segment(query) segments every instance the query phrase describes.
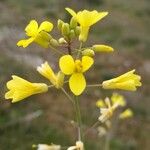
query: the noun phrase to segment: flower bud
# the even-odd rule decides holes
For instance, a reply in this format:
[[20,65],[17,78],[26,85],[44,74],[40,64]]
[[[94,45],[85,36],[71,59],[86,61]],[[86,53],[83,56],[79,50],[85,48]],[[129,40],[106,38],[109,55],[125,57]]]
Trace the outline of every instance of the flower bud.
[[58,89],[62,87],[64,83],[64,78],[65,76],[60,70],[57,75],[57,79],[56,88],[58,88]]
[[58,40],[59,44],[66,44],[68,42],[63,38],[61,38]]
[[115,50],[111,47],[106,45],[93,45],[93,50],[96,52],[113,52]]
[[62,27],[64,23],[63,21],[59,19],[57,23],[57,27],[61,32],[62,28]]
[[75,29],[75,33],[77,37],[78,36],[80,35],[80,27],[78,25]]
[[62,31],[61,29],[62,32],[63,37],[64,36],[68,36],[70,32],[69,24],[68,23],[64,23],[62,26]]
[[73,39],[75,37],[75,33],[74,30],[71,30],[69,35],[70,39]]
[[74,16],[73,18],[72,16],[70,23],[70,27],[71,29],[75,29],[77,25],[77,21]]
[[59,45],[58,41],[52,38],[50,41],[50,45],[54,47],[60,46]]
[[93,50],[91,49],[86,49],[82,51],[82,55],[84,56],[88,56],[93,57],[95,54]]

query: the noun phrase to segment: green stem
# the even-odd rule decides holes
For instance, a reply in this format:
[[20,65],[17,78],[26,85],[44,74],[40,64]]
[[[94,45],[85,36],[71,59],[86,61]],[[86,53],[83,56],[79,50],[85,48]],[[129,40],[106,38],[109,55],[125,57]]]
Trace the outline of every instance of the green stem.
[[83,136],[87,135],[89,131],[97,127],[98,124],[99,126],[100,122],[98,121],[94,123],[91,127],[87,129],[83,135]]
[[57,53],[61,55],[64,55],[64,53],[58,50],[50,45],[48,46],[52,49]]
[[71,55],[72,55],[71,44],[70,40],[68,43],[67,49],[68,47],[68,54]]
[[108,131],[108,134],[106,136],[104,148],[104,150],[110,150],[110,133]]
[[101,84],[90,84],[92,85],[87,85],[87,87],[99,87],[103,85]]
[[76,95],[75,100],[75,105],[76,117],[78,125],[78,141],[82,141],[82,123],[80,110],[79,101],[78,97]]
[[78,52],[77,53],[76,58],[77,60],[80,56],[81,51],[82,47],[82,43],[81,41],[79,48]]
[[70,95],[68,94],[64,88],[61,88],[61,89],[63,92],[74,105],[74,101]]

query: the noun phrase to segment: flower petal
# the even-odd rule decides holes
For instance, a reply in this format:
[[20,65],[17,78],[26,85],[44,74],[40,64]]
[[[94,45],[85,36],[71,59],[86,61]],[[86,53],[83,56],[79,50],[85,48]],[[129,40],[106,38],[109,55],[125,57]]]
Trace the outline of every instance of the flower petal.
[[79,36],[79,40],[83,42],[85,42],[87,39],[89,31],[89,27],[82,27],[81,25],[81,31]]
[[47,32],[43,31],[42,31],[36,36],[35,41],[36,43],[45,48],[48,48],[50,44],[50,41],[51,37]]
[[92,58],[88,56],[83,56],[82,59],[82,65],[83,69],[82,72],[84,72],[88,70],[93,64],[94,62],[93,58]]
[[80,95],[84,90],[86,86],[86,81],[84,75],[81,73],[76,73],[72,75],[69,80],[69,86],[72,92],[76,95]]
[[69,8],[65,8],[74,18],[76,16],[76,12],[73,10]]
[[73,72],[75,68],[75,65],[74,60],[71,55],[64,55],[66,56],[62,56],[59,61],[59,66],[62,72],[67,75],[71,75]]
[[53,28],[53,24],[51,22],[45,21],[42,23],[41,24],[38,30],[39,32],[42,31],[50,32]]
[[31,20],[29,24],[26,26],[25,30],[27,35],[30,36],[35,36],[38,32],[38,22],[37,24],[36,20]]
[[21,47],[25,48],[35,40],[35,38],[32,38],[31,36],[31,38],[23,40],[18,41],[17,46],[20,46],[18,47],[23,46]]

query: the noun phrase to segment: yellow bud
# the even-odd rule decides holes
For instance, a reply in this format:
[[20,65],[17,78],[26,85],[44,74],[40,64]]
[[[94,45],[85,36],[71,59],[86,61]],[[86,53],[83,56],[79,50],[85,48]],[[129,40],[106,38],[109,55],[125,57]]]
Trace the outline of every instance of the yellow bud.
[[72,16],[70,23],[70,27],[71,29],[75,29],[77,25],[77,21],[74,16],[73,18]]
[[79,37],[81,29],[80,28],[78,25],[75,29],[75,33],[77,37],[78,35]]
[[75,33],[74,30],[71,30],[69,35],[70,39],[73,39],[75,37]]
[[59,19],[57,23],[57,27],[61,32],[62,28],[62,27],[64,23],[63,21]]
[[69,24],[68,23],[64,23],[62,26],[62,31],[61,29],[62,32],[63,37],[64,36],[68,36],[70,32]]
[[60,46],[59,45],[58,41],[52,38],[50,41],[50,45],[52,45],[54,47]]
[[82,55],[84,56],[88,56],[93,57],[95,54],[93,50],[91,49],[86,49],[82,51]]
[[56,88],[58,88],[58,89],[62,87],[64,83],[64,78],[65,76],[60,70],[57,75],[57,79]]
[[96,52],[113,52],[115,50],[111,47],[106,45],[93,45],[93,50]]
[[66,44],[68,42],[63,38],[61,38],[58,40],[59,44]]

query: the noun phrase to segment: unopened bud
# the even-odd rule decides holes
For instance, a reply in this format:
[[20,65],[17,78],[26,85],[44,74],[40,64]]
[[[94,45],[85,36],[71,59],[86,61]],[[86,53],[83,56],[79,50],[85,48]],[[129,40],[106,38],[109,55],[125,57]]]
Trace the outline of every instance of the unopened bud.
[[64,23],[62,26],[62,31],[61,29],[62,32],[63,37],[64,36],[68,36],[70,32],[69,24],[68,23]]
[[70,39],[73,39],[75,37],[75,33],[74,30],[71,30],[69,35]]
[[115,50],[111,47],[106,45],[93,45],[93,47],[92,47],[95,52],[113,52]]
[[58,88],[58,89],[62,87],[64,83],[64,78],[65,76],[60,70],[57,75],[57,79],[56,88]]
[[58,41],[52,38],[50,41],[50,45],[52,45],[54,47],[60,46],[59,45]]
[[59,44],[66,44],[68,42],[63,38],[61,38],[58,40]]
[[86,49],[82,51],[82,55],[84,56],[88,56],[93,57],[95,54],[93,50],[91,49]]
[[74,16],[73,18],[72,16],[70,23],[70,27],[71,29],[75,29],[77,25],[77,21]]
[[80,30],[81,30],[79,26],[78,25],[75,29],[75,33],[77,37],[78,36],[80,35]]
[[57,27],[61,32],[62,28],[62,27],[64,23],[63,21],[59,19],[57,23]]

